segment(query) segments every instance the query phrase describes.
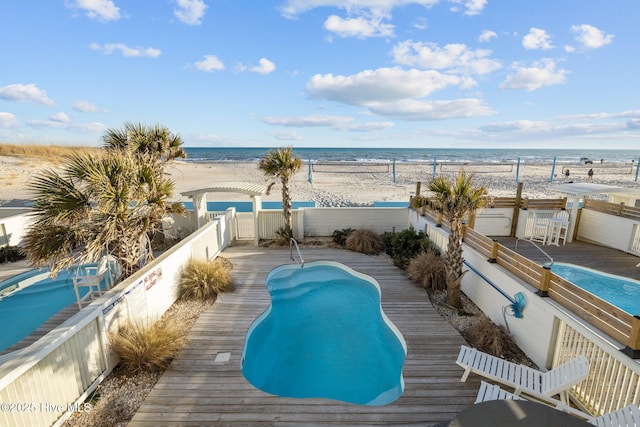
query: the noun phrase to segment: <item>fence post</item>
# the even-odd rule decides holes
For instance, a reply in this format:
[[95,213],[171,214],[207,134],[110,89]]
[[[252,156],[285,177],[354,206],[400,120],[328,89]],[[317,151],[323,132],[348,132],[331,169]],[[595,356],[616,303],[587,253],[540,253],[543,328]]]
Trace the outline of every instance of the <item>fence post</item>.
[[630,335],[629,340],[626,347],[622,351],[627,355],[632,358],[636,359],[640,358],[640,316],[637,315],[633,317],[632,326]]
[[548,291],[549,287],[551,270],[549,266],[543,266],[542,275],[540,281],[538,288],[540,289],[535,293],[542,297],[548,297]]
[[311,183],[312,183],[312,170],[311,159],[308,159],[308,182]]
[[392,166],[393,182],[394,183],[396,183],[396,160],[397,159],[393,158]]
[[549,182],[553,183],[554,177],[555,168],[556,166],[557,156],[554,156],[551,172],[550,179],[549,177]]
[[518,183],[519,181],[519,177],[520,165],[521,159],[519,156],[517,162],[516,177],[515,182]]
[[637,183],[638,179],[638,175],[640,170],[640,156],[636,164],[636,169],[635,180]]
[[489,257],[488,262],[493,263],[497,263],[497,260],[499,248],[499,244],[497,240],[493,239],[492,247],[491,252],[490,259]]
[[435,177],[436,175],[437,163],[437,159],[435,155],[433,161],[433,166],[432,177]]
[[517,229],[521,202],[522,198],[523,183],[519,182],[517,186],[517,190],[514,209],[513,211],[512,218],[510,234],[510,237],[516,237],[516,233]]

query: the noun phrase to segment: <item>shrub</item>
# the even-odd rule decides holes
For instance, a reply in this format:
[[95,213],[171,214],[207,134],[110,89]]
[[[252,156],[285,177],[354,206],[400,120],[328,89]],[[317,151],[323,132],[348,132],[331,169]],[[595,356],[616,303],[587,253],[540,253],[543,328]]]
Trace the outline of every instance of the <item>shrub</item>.
[[180,351],[186,340],[186,328],[181,322],[175,322],[158,321],[152,324],[128,322],[121,326],[117,332],[109,335],[109,342],[112,350],[116,352],[121,359],[122,368],[129,373],[133,373],[141,371],[150,372],[160,372],[167,368],[171,362]]
[[386,248],[387,252],[391,257],[395,265],[402,269],[406,269],[410,260],[419,254],[430,250],[439,256],[439,250],[429,239],[427,235],[422,231],[417,233],[413,227],[411,227],[400,232],[389,232],[383,233],[382,238]]
[[371,255],[379,254],[384,251],[385,247],[380,235],[371,230],[365,229],[353,230],[347,237],[345,244],[346,248],[353,251]]
[[333,242],[342,247],[346,247],[346,240],[349,235],[355,230],[351,228],[345,228],[341,230],[335,230],[332,235],[333,241]]
[[428,290],[442,290],[446,289],[446,274],[444,264],[440,256],[430,249],[425,252],[419,254],[410,260],[407,267],[407,277],[419,286],[423,287]]
[[521,351],[503,328],[494,324],[488,317],[483,317],[471,326],[467,332],[468,337],[472,345],[482,351],[493,355],[511,360],[516,355],[521,354]]
[[19,247],[15,246],[6,246],[0,248],[0,263],[14,262],[22,259],[27,258],[20,249]]
[[196,261],[192,260],[183,271],[180,280],[178,287],[178,299],[183,300],[189,300],[214,301],[219,293],[224,292],[230,292],[234,290],[233,282],[231,273],[232,267],[231,262],[224,258],[219,257],[210,262]]

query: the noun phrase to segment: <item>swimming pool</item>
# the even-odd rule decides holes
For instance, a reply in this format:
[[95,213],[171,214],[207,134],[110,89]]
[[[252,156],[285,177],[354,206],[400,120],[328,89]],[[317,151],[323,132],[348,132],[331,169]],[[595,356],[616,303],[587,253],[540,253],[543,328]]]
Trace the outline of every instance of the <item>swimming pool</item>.
[[381,290],[375,279],[333,261],[317,261],[304,264],[302,268],[296,264],[279,266],[270,272],[265,282],[271,297],[271,306],[254,321],[247,333],[241,364],[244,377],[258,389],[278,396],[300,398],[317,397],[370,406],[386,405],[396,400],[404,390],[402,370],[406,354],[406,344],[400,332],[386,316],[381,308]]
[[[4,325],[0,339],[0,351],[12,346],[29,335],[53,315],[70,304],[75,303],[76,299],[73,282],[78,266],[59,272],[56,279],[49,278],[49,269],[31,270],[4,281],[0,282],[0,325]],[[88,288],[80,288],[81,297],[87,294]],[[86,264],[88,266],[97,264]]]
[[605,273],[587,268],[565,263],[554,263],[551,267],[552,272],[619,308],[624,311],[633,315],[640,315],[640,282],[632,279]]

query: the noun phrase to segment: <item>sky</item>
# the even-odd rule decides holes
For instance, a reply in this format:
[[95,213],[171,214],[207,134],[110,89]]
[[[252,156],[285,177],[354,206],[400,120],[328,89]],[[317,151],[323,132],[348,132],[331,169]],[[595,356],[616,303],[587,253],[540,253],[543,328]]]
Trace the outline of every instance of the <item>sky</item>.
[[164,126],[181,137],[186,147],[281,147],[544,148],[637,149],[640,130],[639,40],[640,1],[632,0],[63,0],[0,1],[0,143],[100,146],[106,129],[120,129],[127,122]]

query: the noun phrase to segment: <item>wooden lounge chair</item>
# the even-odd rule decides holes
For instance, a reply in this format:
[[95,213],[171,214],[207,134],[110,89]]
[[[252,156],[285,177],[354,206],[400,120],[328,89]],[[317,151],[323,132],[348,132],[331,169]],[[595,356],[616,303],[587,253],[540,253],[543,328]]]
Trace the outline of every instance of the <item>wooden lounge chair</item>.
[[562,400],[566,402],[566,391],[586,378],[589,372],[589,366],[585,356],[581,355],[547,372],[542,372],[524,365],[510,362],[463,345],[455,363],[465,369],[461,379],[464,382],[472,372],[514,389],[514,394],[519,395],[523,393],[531,395],[542,395],[550,397],[559,394]]
[[[537,395],[533,400],[553,407],[559,410],[584,419],[591,424],[600,427],[635,427],[640,426],[640,408],[633,404],[629,405],[625,407],[597,417],[593,417],[588,414],[566,405],[562,402],[542,395]],[[478,403],[493,400],[528,400],[502,389],[498,386],[481,381],[481,385],[478,394],[474,403]]]

